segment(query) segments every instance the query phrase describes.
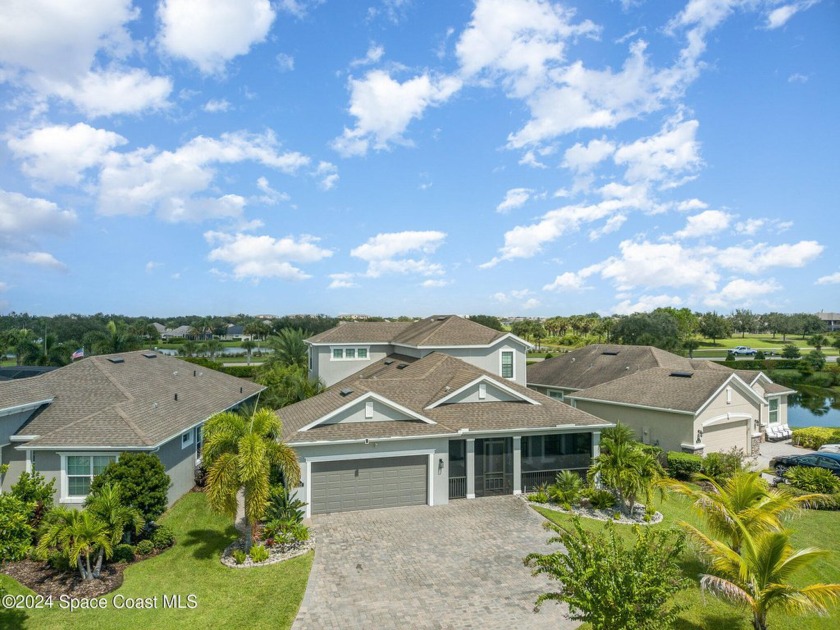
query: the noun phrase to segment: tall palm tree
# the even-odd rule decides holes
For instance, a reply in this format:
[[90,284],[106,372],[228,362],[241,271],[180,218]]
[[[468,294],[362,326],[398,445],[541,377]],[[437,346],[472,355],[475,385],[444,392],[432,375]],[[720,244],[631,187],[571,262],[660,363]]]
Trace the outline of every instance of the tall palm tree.
[[247,416],[231,412],[224,412],[212,417],[204,426],[204,438],[203,455],[207,463],[207,492],[209,503],[214,510],[235,519],[238,511],[238,494],[243,491],[246,528],[246,550],[250,549],[254,528],[263,515],[269,496],[271,468],[277,466],[282,471],[286,488],[294,488],[300,483],[300,469],[295,452],[280,441],[281,422],[275,413],[267,409],[261,409]]
[[106,483],[94,494],[90,496],[86,503],[88,510],[108,526],[112,546],[115,546],[121,542],[126,532],[138,534],[143,527],[144,521],[142,514],[137,509],[123,504],[119,483]]
[[[38,545],[39,550],[46,551],[55,546],[67,555],[71,563],[76,564],[83,580],[90,580],[99,577],[103,557],[110,557],[112,552],[111,534],[107,525],[88,510],[78,510],[59,507],[51,511],[43,528]],[[94,552],[98,555],[95,566],[91,568],[91,556]]]
[[754,630],[766,630],[768,612],[775,608],[789,615],[811,612],[825,614],[829,606],[840,600],[840,584],[816,584],[800,588],[790,583],[793,574],[829,552],[813,548],[794,550],[789,541],[790,533],[785,530],[765,531],[753,534],[743,523],[736,519],[736,524],[741,527],[741,548],[738,552],[724,542],[710,538],[692,526],[684,524],[692,537],[698,542],[703,553],[707,556],[712,573],[700,575],[702,588],[750,609],[752,613]]
[[302,367],[307,367],[308,348],[305,342],[306,334],[303,330],[299,329],[285,328],[280,331],[278,335],[269,337],[267,341],[268,346],[272,348],[273,354],[267,363],[286,365],[296,365]]
[[714,536],[723,539],[737,553],[740,549],[744,530],[754,535],[764,531],[781,530],[783,517],[807,505],[821,503],[827,499],[826,495],[817,494],[793,495],[784,488],[771,488],[761,477],[760,473],[744,471],[735,474],[722,484],[700,474],[697,479],[708,485],[708,489],[665,478],[657,482],[660,486],[688,497],[693,501],[693,508],[705,521],[709,532]]
[[195,355],[198,348],[198,344],[194,341],[190,339],[186,339],[181,345],[181,346],[178,352],[184,356],[191,357]]
[[258,347],[258,343],[250,339],[246,339],[240,342],[240,346],[246,351],[247,357],[247,363],[249,366],[251,362],[252,354],[253,350]]

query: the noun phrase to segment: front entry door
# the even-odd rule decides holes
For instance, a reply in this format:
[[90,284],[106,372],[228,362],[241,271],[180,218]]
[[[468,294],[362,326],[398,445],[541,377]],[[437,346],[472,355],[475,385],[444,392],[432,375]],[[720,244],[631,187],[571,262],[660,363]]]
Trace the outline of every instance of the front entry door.
[[506,463],[505,448],[505,438],[499,438],[497,439],[487,439],[483,441],[484,449],[483,457],[484,467],[483,473],[484,481],[484,495],[499,494],[505,494]]

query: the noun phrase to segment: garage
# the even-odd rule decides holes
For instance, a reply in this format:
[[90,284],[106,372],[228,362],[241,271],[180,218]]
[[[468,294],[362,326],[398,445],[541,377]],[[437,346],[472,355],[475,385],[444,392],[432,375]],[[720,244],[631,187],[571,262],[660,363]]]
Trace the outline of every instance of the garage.
[[703,451],[707,454],[713,452],[728,452],[734,447],[742,449],[744,453],[749,454],[750,450],[748,440],[748,428],[751,423],[751,419],[738,419],[705,426],[703,430],[703,436],[702,441],[705,447]]
[[313,462],[311,473],[311,514],[317,514],[404,506],[423,505],[428,504],[428,456],[414,456],[374,458],[370,459]]

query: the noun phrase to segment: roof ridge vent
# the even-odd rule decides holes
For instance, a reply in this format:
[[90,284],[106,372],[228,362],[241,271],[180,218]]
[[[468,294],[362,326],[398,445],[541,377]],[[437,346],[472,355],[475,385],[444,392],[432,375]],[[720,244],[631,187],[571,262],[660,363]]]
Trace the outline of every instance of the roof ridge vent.
[[692,378],[693,372],[689,371],[673,371],[668,374],[672,377],[688,378]]

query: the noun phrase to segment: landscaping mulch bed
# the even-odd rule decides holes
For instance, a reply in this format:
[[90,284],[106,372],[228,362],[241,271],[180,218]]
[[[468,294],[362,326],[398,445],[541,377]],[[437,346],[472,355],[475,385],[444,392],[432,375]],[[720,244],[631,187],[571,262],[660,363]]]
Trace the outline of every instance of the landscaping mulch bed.
[[71,572],[61,572],[54,569],[44,562],[37,562],[30,560],[23,560],[18,562],[6,563],[0,567],[1,572],[13,578],[39,595],[56,598],[65,595],[76,598],[89,598],[102,596],[118,588],[123,583],[123,572],[127,564],[121,563],[103,565],[100,579],[88,580],[82,580],[77,571]]

